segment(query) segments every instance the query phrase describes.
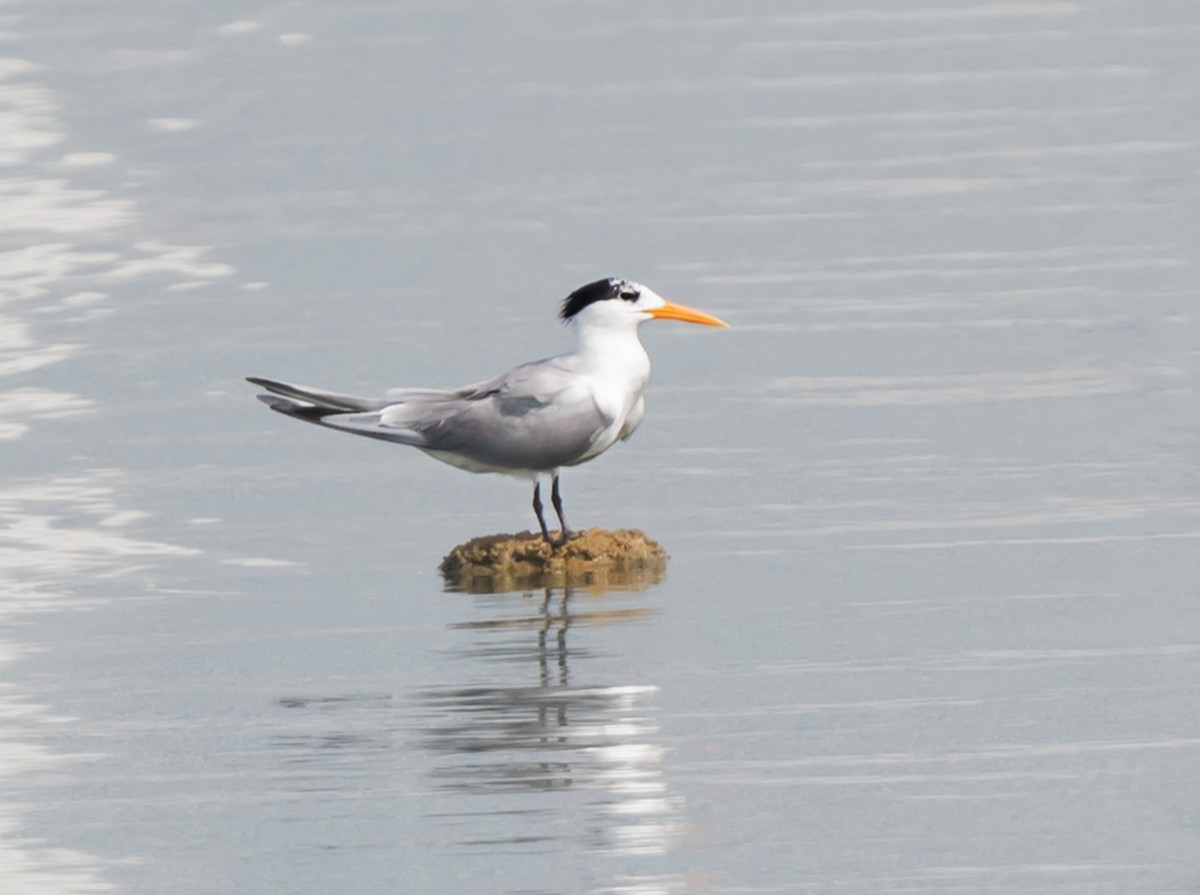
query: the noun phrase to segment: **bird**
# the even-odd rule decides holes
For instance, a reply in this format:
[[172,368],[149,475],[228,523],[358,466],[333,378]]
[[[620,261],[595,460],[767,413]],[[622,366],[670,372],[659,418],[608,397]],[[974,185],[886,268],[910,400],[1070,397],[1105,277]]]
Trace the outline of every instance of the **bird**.
[[[335,430],[415,447],[433,458],[463,470],[506,474],[533,482],[533,507],[544,542],[557,549],[575,536],[565,518],[559,482],[560,469],[590,461],[634,433],[644,416],[643,390],[652,371],[649,357],[637,334],[641,323],[664,319],[728,328],[728,324],[712,315],[664,299],[648,287],[629,279],[610,277],[585,284],[569,294],[560,306],[559,318],[574,331],[575,347],[567,353],[521,364],[492,379],[449,391],[421,388],[394,388],[376,398],[356,396],[256,377],[246,379],[268,392],[256,396],[274,411]],[[548,477],[551,482],[551,501],[559,522],[559,534],[552,537],[543,512],[541,481]]]

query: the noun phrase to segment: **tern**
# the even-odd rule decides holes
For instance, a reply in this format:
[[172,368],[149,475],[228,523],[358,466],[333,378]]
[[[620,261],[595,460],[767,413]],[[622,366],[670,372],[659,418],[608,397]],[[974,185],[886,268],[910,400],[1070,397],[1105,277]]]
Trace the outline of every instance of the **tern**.
[[[438,460],[467,471],[501,473],[533,481],[533,506],[544,541],[557,548],[573,536],[565,518],[559,484],[559,469],[587,462],[633,434],[644,415],[643,391],[652,367],[638,336],[639,324],[652,319],[667,319],[727,328],[728,324],[713,316],[666,300],[647,287],[628,279],[606,278],[582,286],[564,299],[558,316],[575,331],[576,345],[572,352],[522,364],[493,379],[450,391],[415,388],[394,388],[378,398],[359,397],[255,377],[247,379],[270,392],[257,397],[277,412],[337,430],[414,447]],[[552,537],[543,514],[540,486],[543,476],[551,478],[551,500],[560,525],[559,536]]]

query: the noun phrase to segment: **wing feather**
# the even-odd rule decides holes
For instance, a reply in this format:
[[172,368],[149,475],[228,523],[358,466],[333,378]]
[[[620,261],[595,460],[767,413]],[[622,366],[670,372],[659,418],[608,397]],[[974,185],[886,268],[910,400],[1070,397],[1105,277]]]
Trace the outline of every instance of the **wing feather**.
[[379,414],[382,427],[395,427],[421,434],[430,450],[458,454],[487,467],[522,470],[550,470],[575,462],[587,453],[597,434],[611,424],[597,409],[585,384],[573,373],[552,359],[522,365],[492,380],[446,396],[393,404]]
[[[586,460],[612,443],[615,418],[599,407],[587,378],[570,368],[568,356],[523,364],[494,379],[451,391],[424,389],[392,389],[382,398],[363,398],[262,379],[250,380],[273,393],[262,397],[274,410],[337,430],[417,447],[464,468],[501,471],[550,471]],[[618,437],[626,438],[640,419],[640,401]]]
[[266,389],[273,394],[305,402],[319,408],[352,412],[381,409],[391,402],[387,399],[367,398],[256,377],[247,377],[247,381]]

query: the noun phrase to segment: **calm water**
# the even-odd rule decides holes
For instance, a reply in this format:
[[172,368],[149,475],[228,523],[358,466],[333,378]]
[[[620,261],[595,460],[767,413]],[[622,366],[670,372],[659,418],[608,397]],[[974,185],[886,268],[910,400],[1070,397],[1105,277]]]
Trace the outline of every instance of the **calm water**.
[[[0,891],[19,893],[290,893],[1195,892],[1200,886],[1200,421],[1197,302],[1200,10],[1191,0],[685,4],[289,3],[115,1],[104,5],[0,4],[0,668]],[[564,347],[555,303],[581,282],[620,273],[732,322],[726,333],[657,323],[643,332],[657,367],[638,437],[563,480],[575,524],[643,527],[672,553],[665,581],[644,589],[472,595],[445,590],[436,563],[457,542],[532,524],[524,484],[457,472],[395,448],[298,426],[264,411],[240,377],[260,374],[366,393],[399,384],[455,386]]]

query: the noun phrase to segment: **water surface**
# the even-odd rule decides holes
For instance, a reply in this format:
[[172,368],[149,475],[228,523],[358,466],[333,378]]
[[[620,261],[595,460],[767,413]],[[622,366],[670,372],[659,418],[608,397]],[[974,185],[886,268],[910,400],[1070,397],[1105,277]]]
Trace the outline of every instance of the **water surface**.
[[[121,0],[103,12],[16,2],[0,7],[0,424],[5,474],[1,494],[0,889],[33,893],[1183,892],[1195,890],[1200,774],[1197,440],[1197,11],[1168,0],[944,4],[690,6],[298,3],[276,8]],[[729,332],[652,323],[643,334],[656,364],[645,423],[631,442],[563,479],[573,522],[645,529],[671,552],[666,580],[648,589],[467,595],[444,588],[436,563],[455,543],[531,524],[524,484],[461,473],[390,447],[298,426],[264,411],[240,377],[259,374],[365,393],[395,385],[457,386],[565,346],[554,303],[583,281],[625,274],[732,322]]]

